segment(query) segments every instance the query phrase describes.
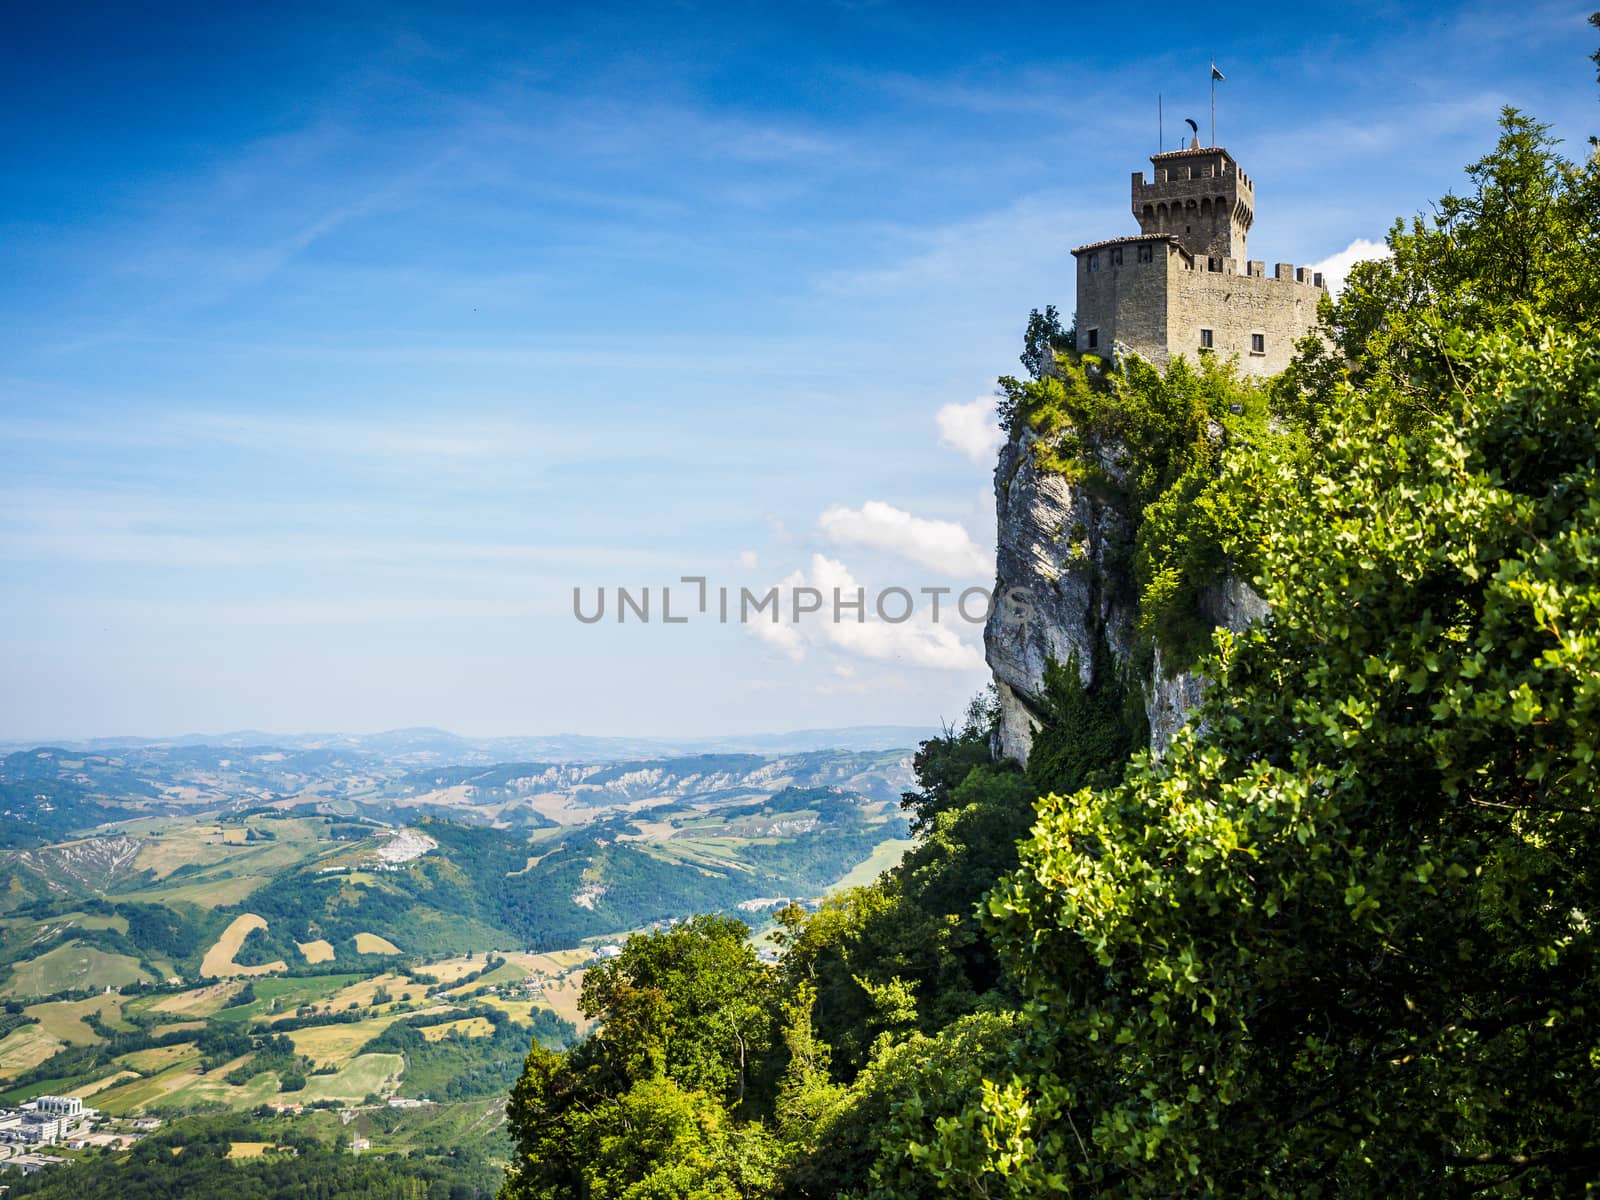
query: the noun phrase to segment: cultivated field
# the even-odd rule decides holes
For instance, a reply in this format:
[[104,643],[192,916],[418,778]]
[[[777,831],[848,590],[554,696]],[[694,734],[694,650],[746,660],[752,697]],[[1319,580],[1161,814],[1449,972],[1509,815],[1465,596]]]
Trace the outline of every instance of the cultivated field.
[[201,975],[209,977],[261,975],[286,971],[288,965],[280,960],[254,966],[242,966],[234,961],[246,938],[257,929],[265,930],[269,924],[257,914],[245,913],[234,919],[205,955],[200,968]]
[[11,1077],[36,1066],[50,1058],[64,1047],[64,1043],[53,1037],[38,1025],[26,1025],[13,1031],[0,1041],[0,1077]]
[[402,953],[401,949],[393,943],[382,937],[368,932],[361,932],[354,935],[354,942],[358,954],[395,955]]
[[467,1037],[484,1037],[492,1035],[494,1026],[484,1017],[473,1017],[424,1027],[419,1031],[427,1041],[441,1041],[453,1033]]
[[35,958],[16,963],[12,977],[5,986],[4,994],[15,997],[43,996],[76,989],[114,987],[152,979],[136,959],[126,955],[114,954],[71,940]]
[[84,1000],[51,1002],[35,1005],[25,1010],[27,1014],[37,1018],[45,1032],[70,1045],[91,1045],[103,1040],[84,1021],[84,1017],[93,1015],[108,1025],[120,1024],[124,998],[115,994],[102,994]]
[[371,1094],[387,1095],[393,1092],[405,1064],[404,1056],[397,1054],[374,1053],[357,1056],[335,1074],[309,1076],[304,1091],[291,1094],[295,1100],[310,1103],[319,1100],[343,1100],[357,1102]]

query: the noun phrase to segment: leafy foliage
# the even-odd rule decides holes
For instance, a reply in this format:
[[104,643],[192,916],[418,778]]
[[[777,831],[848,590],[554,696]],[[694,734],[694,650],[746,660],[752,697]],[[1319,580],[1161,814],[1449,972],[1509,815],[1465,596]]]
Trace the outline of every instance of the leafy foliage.
[[1526,329],[1449,343],[1459,388],[1442,387],[1440,416],[1406,436],[1376,437],[1362,420],[1340,429],[1319,472],[1279,477],[1281,502],[1262,514],[1274,621],[1239,638],[1222,657],[1205,740],[1186,732],[1161,767],[1144,766],[1121,787],[1046,798],[1022,869],[988,901],[992,929],[1026,993],[1033,1070],[1020,1071],[976,1106],[989,1127],[1012,1129],[1030,1148],[1028,1166],[939,1129],[928,1143],[952,1171],[1003,1176],[1010,1195],[1034,1195],[1050,1171],[1114,1195],[1190,1189],[1237,1195],[1370,1195],[1408,1181],[1455,1177],[1463,1190],[1513,1180],[1527,1192],[1571,1189],[1599,1164],[1593,1024],[1600,964],[1586,915],[1597,902],[1594,737],[1600,705],[1600,489],[1592,433],[1600,419],[1600,352],[1585,342]]
[[1133,355],[1110,367],[1094,355],[1060,354],[1053,369],[1029,381],[1001,378],[1000,420],[1011,436],[1029,446],[1037,464],[1119,507],[1132,533],[1126,543],[1112,547],[1095,572],[1095,585],[1116,594],[1130,590],[1144,648],[1160,647],[1167,673],[1186,668],[1208,649],[1212,625],[1199,601],[1202,592],[1230,570],[1248,574],[1255,566],[1249,543],[1237,538],[1253,497],[1244,480],[1223,480],[1223,464],[1231,452],[1268,447],[1287,455],[1304,444],[1299,416],[1309,402],[1245,379],[1231,366],[1206,358],[1196,367],[1179,358],[1163,373]]
[[[1600,306],[1594,280],[1600,276],[1600,240],[1595,237],[1595,211],[1600,198],[1600,173],[1592,159],[1577,165],[1559,157],[1548,127],[1509,107],[1500,118],[1501,135],[1494,151],[1466,169],[1471,191],[1444,196],[1431,213],[1396,222],[1389,235],[1390,257],[1356,264],[1340,302],[1331,313],[1330,329],[1355,381],[1374,384],[1367,399],[1382,402],[1402,424],[1408,413],[1429,411],[1429,384],[1447,360],[1448,331],[1501,329],[1527,310],[1567,329],[1593,330]],[[1305,395],[1326,410],[1338,378],[1325,371],[1312,373]]]
[[550,1196],[739,1196],[755,1175],[770,1184],[763,1127],[734,1125],[732,1111],[759,1110],[770,1102],[773,1082],[758,1070],[777,1036],[772,972],[758,961],[743,923],[729,918],[701,917],[672,930],[630,938],[619,957],[587,973],[580,1005],[587,1016],[601,1019],[601,1031],[562,1056],[535,1046],[512,1093],[509,1112],[519,1151],[502,1193],[507,1200]]

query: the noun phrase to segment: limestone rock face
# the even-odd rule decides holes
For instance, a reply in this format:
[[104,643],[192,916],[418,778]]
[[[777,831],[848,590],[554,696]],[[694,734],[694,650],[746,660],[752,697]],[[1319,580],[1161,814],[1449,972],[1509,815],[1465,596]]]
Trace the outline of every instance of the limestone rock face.
[[[1150,742],[1153,755],[1158,758],[1164,754],[1176,732],[1183,726],[1201,698],[1208,680],[1198,673],[1184,671],[1166,675],[1158,645],[1155,652],[1149,679],[1145,680],[1145,709],[1150,728]],[[1268,610],[1264,600],[1246,583],[1231,574],[1205,590],[1200,599],[1201,610],[1213,627],[1221,627],[1237,632],[1266,615]]]
[[[1075,654],[1082,680],[1091,683],[1097,639],[1103,638],[1114,669],[1127,670],[1135,652],[1135,586],[1130,574],[1132,519],[1116,487],[1091,487],[1037,466],[1034,434],[1025,429],[1002,447],[995,475],[997,522],[997,600],[985,630],[986,656],[996,683],[1001,709],[997,752],[1025,765],[1043,712],[1047,664],[1068,664]],[[1153,751],[1159,757],[1196,706],[1206,685],[1203,677],[1182,671],[1167,677],[1158,654],[1141,680]],[[1247,584],[1228,576],[1199,598],[1208,620],[1237,631],[1266,613],[1265,605]],[[1104,447],[1098,462],[1113,485],[1123,479],[1123,468],[1117,448]]]

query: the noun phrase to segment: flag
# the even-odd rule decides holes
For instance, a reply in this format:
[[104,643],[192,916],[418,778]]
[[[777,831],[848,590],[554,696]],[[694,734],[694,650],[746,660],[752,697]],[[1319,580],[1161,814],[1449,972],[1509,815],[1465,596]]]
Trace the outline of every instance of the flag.
[[1221,71],[1213,63],[1211,67],[1211,77],[1213,81],[1225,81],[1225,77]]

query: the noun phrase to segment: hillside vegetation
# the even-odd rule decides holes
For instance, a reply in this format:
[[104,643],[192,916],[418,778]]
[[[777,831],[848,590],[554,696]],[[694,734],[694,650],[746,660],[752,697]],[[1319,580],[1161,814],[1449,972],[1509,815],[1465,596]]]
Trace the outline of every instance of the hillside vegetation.
[[[1600,715],[1600,162],[1562,160],[1541,125],[1508,109],[1495,152],[1469,168],[1466,189],[1391,231],[1392,259],[1363,264],[1288,373],[1259,390],[1212,362],[1160,374],[1136,363],[1112,366],[1029,336],[1030,380],[1006,380],[1010,431],[1031,430],[1055,471],[1092,470],[1079,451],[1090,431],[1114,431],[1143,456],[1138,537],[1129,553],[1150,640],[1189,656],[1213,682],[1196,721],[1154,762],[1118,688],[1064,671],[1028,772],[989,761],[993,709],[979,701],[962,728],[923,744],[905,805],[917,842],[897,868],[809,913],[784,911],[782,965],[763,965],[740,923],[716,916],[635,939],[583,980],[583,1007],[600,1032],[564,1051],[534,1048],[510,1101],[517,1152],[502,1198],[815,1197],[1578,1195],[1600,1179],[1600,945],[1600,817],[1595,809]],[[1224,566],[1254,577],[1272,615],[1240,635],[1201,640],[1180,619],[1195,584]]]

